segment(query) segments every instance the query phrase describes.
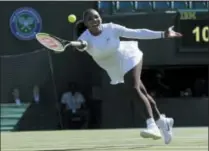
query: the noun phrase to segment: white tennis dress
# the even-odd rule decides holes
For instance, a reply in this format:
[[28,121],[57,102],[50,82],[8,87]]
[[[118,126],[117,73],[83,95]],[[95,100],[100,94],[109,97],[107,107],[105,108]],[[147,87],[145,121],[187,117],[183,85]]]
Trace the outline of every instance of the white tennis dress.
[[100,35],[96,36],[92,35],[89,31],[88,29],[77,39],[85,41],[89,44],[86,48],[82,49],[77,49],[80,51],[87,51],[88,54],[92,56],[96,63],[107,72],[111,80],[111,84],[125,83],[124,82],[124,75],[141,61],[143,57],[143,53],[139,50],[137,41],[120,41],[120,37],[130,38],[137,39],[157,39],[162,38],[162,31],[153,31],[146,29],[130,29],[120,25],[112,23],[105,23],[107,24],[102,24],[102,32]]

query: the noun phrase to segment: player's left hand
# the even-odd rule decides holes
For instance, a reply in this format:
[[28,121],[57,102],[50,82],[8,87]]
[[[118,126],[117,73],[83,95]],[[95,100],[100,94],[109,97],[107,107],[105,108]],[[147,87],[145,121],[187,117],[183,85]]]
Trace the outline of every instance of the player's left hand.
[[182,37],[182,34],[174,31],[174,29],[173,31],[174,26],[170,26],[172,27],[169,27],[167,31],[165,33],[165,37],[168,38]]

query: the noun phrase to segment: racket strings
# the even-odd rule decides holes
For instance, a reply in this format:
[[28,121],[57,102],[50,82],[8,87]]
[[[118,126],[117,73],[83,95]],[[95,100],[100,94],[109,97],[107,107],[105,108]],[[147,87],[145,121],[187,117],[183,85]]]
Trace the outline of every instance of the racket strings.
[[54,47],[58,47],[58,44],[54,42],[55,41],[46,37],[42,37],[42,39],[41,39],[43,43],[44,44],[48,45],[53,48]]
[[50,34],[44,33],[38,33],[37,35],[36,33],[36,38],[40,44],[41,44],[45,47],[50,50],[52,50],[56,52],[63,52],[67,47],[71,45],[71,42],[67,40],[63,39],[60,38]]
[[53,35],[50,36],[59,41],[64,45],[70,42],[67,40],[62,39],[55,36],[51,36]]
[[62,40],[54,36],[48,34],[40,33],[41,34],[37,34],[36,37],[39,42],[44,46],[49,49],[56,51],[62,51],[64,48],[64,44],[60,41]]

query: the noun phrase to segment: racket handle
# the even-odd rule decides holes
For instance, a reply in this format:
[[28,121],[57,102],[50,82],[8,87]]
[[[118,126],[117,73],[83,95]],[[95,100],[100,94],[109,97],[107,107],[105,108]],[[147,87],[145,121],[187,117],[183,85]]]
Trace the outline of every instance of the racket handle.
[[71,46],[78,47],[83,47],[87,46],[87,42],[85,41],[71,41],[70,44]]

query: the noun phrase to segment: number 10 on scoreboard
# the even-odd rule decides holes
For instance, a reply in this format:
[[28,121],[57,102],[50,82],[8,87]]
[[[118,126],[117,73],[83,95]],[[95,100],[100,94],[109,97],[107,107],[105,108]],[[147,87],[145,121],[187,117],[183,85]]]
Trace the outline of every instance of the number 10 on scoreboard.
[[205,42],[209,42],[209,26],[199,27],[201,26],[196,26],[192,31],[192,32],[195,36],[195,41],[197,42],[201,42],[201,41]]

